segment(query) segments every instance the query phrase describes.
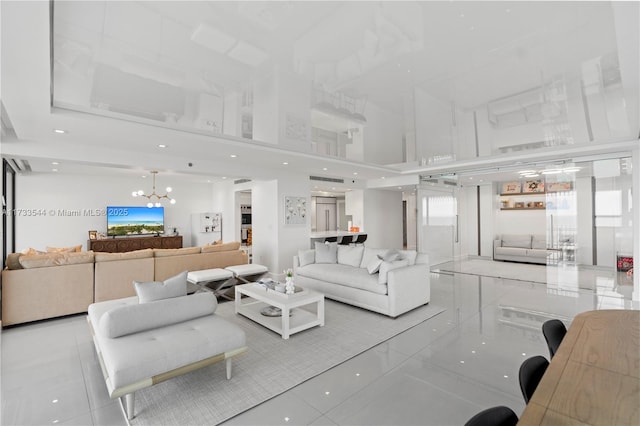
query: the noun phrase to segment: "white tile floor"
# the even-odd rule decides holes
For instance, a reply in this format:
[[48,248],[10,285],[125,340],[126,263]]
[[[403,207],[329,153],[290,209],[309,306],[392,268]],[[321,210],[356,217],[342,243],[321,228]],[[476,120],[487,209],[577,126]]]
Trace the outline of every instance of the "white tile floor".
[[[574,273],[569,269],[551,271],[555,278],[546,284],[460,273],[432,273],[432,303],[446,307],[445,312],[346,362],[228,421],[227,425],[269,425],[273,424],[324,425],[460,425],[478,411],[492,405],[508,405],[518,413],[525,409],[517,379],[519,364],[527,357],[539,354],[549,357],[540,329],[541,322],[552,316],[569,320],[582,311],[597,309],[639,309],[638,303],[631,302],[630,283],[610,272],[590,269]],[[5,329],[1,336],[1,375],[2,425],[62,424],[77,425],[126,425],[119,403],[109,400],[83,315]],[[512,268],[513,264],[496,262],[492,269]]]

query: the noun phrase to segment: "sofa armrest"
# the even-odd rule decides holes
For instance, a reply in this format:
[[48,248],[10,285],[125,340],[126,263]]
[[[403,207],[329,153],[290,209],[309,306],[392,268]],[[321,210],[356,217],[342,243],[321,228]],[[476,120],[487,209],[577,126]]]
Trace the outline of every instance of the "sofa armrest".
[[409,310],[427,303],[430,301],[430,270],[428,265],[424,264],[418,264],[389,271],[387,284],[389,300],[389,316],[395,317]]

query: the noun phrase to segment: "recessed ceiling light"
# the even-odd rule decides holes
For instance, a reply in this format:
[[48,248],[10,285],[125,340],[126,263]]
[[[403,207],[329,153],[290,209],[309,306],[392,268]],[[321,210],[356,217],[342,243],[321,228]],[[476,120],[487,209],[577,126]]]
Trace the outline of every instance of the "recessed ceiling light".
[[357,172],[353,172],[353,175],[357,175],[359,173]]
[[324,166],[323,171],[327,171],[329,169],[325,167]]
[[288,165],[290,163],[286,162],[281,163],[284,165]]
[[161,148],[167,148],[167,145],[163,144],[159,144],[158,147]]
[[223,180],[228,178],[225,176],[221,178],[223,179]]
[[563,169],[563,172],[568,173],[574,173],[579,171],[582,169],[579,167],[568,167]]
[[235,154],[231,154],[230,156],[231,158],[235,158],[238,156]]
[[386,179],[386,177],[384,176],[382,176],[381,179]]
[[397,188],[401,190],[403,188],[400,186]]
[[547,169],[540,172],[544,175],[551,174],[558,174],[562,172],[562,170],[560,169]]
[[61,129],[54,129],[54,132],[60,134],[65,134],[66,132],[65,130]]
[[53,165],[59,165],[59,162],[54,161],[50,163]]
[[533,174],[536,173],[536,170],[521,170],[523,171],[519,171],[518,174],[525,175],[529,174]]
[[211,183],[211,180],[207,180],[207,183]]
[[57,168],[53,168],[52,171],[54,172],[58,172],[58,169]]

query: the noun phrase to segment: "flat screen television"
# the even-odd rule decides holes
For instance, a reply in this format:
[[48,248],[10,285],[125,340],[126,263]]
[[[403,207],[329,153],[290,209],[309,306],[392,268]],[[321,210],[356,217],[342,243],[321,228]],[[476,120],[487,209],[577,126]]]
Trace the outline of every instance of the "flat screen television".
[[164,233],[164,207],[128,206],[108,206],[106,210],[107,222],[107,236],[130,236],[156,234],[160,234]]

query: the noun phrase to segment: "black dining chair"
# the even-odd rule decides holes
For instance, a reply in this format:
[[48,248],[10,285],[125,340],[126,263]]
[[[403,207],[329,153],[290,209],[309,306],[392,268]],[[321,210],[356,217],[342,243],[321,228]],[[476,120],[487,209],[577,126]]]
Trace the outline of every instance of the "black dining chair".
[[514,411],[508,407],[504,406],[496,406],[483,410],[475,415],[465,423],[465,426],[514,426],[518,423],[518,418]]
[[340,241],[339,244],[340,245],[348,245],[352,243],[353,241],[353,236],[351,235],[345,235],[347,236],[342,236]]
[[367,237],[367,234],[359,234],[354,242],[354,243],[358,244],[362,244],[366,241]]
[[550,354],[550,358],[553,358],[559,347],[563,339],[567,332],[566,328],[563,322],[556,319],[545,321],[542,326],[542,331],[546,341]]
[[528,403],[535,391],[549,364],[546,358],[538,355],[527,359],[521,364],[519,371],[519,378],[520,386],[525,402]]
[[337,242],[338,237],[337,236],[335,237],[326,237],[324,240],[325,243],[336,242]]

